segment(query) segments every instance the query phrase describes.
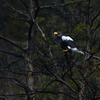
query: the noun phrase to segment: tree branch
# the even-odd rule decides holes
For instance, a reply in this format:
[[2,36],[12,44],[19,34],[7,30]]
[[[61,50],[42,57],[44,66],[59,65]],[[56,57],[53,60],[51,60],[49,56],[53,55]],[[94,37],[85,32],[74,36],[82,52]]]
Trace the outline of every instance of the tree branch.
[[33,17],[33,22],[34,22],[41,33],[42,35],[42,37],[45,42],[46,43],[49,50],[49,53],[52,59],[53,56],[51,50],[51,49],[48,42],[46,37],[44,33],[34,18]]
[[13,53],[0,49],[0,52],[6,53],[7,54],[12,55],[16,57],[23,57],[25,56]]
[[9,17],[13,19],[19,20],[27,22],[29,21],[24,18],[18,18],[10,15],[6,15]]
[[29,8],[29,6],[22,0],[20,0],[26,8]]
[[95,20],[99,15],[100,13],[100,9],[99,11],[94,17],[91,21],[91,24],[90,26],[91,28]]
[[16,12],[29,18],[29,15],[24,13],[24,12],[21,11],[16,9],[10,5],[10,4],[6,2],[6,3],[13,11],[17,11]]
[[25,89],[26,90],[30,90],[26,85],[19,80],[14,78],[11,79],[15,82],[15,84]]
[[76,97],[70,94],[62,92],[58,92],[50,91],[45,91],[37,90],[32,93],[30,93],[24,94],[26,93],[16,94],[10,94],[0,95],[1,96],[23,96],[36,94],[40,93],[43,94],[43,93],[55,95],[62,94],[66,95],[75,99],[76,99]]
[[58,5],[50,5],[40,6],[40,9],[44,9],[47,8],[45,9],[50,8],[62,7],[75,4],[78,3],[87,2],[83,0],[84,1],[79,1],[71,3],[65,3]]
[[18,62],[23,59],[21,58],[11,63],[2,69],[7,69],[5,68],[9,67]]
[[75,93],[76,92],[68,83],[63,80],[58,76],[50,70],[46,64],[46,62],[45,64],[42,60],[42,62],[45,66],[45,67],[56,79],[60,82],[66,85],[69,89]]
[[5,41],[8,42],[13,45],[17,47],[23,51],[25,52],[27,50],[24,49],[15,42],[1,35],[0,34],[0,38]]

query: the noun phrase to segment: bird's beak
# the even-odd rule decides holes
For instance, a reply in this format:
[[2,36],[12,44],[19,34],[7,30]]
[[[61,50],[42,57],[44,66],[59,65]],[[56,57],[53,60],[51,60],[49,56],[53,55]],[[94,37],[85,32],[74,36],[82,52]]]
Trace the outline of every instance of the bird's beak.
[[57,35],[58,33],[59,32],[54,32],[54,35]]

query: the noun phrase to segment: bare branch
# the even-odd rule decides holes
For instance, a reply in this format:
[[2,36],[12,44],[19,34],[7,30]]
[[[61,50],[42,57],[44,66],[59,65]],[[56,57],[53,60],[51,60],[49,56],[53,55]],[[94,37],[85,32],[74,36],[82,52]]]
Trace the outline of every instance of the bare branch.
[[92,66],[91,67],[97,66],[96,67],[93,71],[89,73],[90,74],[86,76],[88,77],[93,74],[97,69],[98,71],[97,67],[98,68],[100,64],[100,62],[96,64],[95,64]]
[[51,56],[52,59],[53,56],[51,50],[51,49],[48,42],[46,37],[44,33],[34,18],[33,17],[33,22],[34,22],[41,33],[42,35],[43,40],[44,40],[48,47],[50,56]]
[[15,42],[1,35],[0,34],[0,38],[7,42],[8,42],[13,45],[17,47],[23,51],[25,52],[27,50],[24,49]]
[[95,90],[91,87],[86,78],[87,77],[83,77],[85,76],[81,73],[81,70],[80,73],[88,87],[89,87],[94,94]]
[[90,54],[90,57],[89,56],[88,60],[91,58],[94,58],[100,60],[100,57],[94,55],[97,51],[98,53],[99,48],[95,53],[89,53],[89,52],[85,54]]
[[100,60],[100,57],[93,55],[92,57],[96,59]]
[[55,76],[56,79],[60,82],[64,84],[71,90],[75,93],[76,92],[68,83],[63,80],[58,76],[50,70],[46,64],[46,62],[45,64],[42,60],[43,65],[44,64],[46,69],[54,76]]
[[75,93],[76,92],[68,83],[63,80],[58,76],[54,74],[54,75],[58,80],[59,81],[64,84],[71,90]]
[[36,17],[38,13],[40,8],[38,0],[35,0],[36,5],[36,9],[35,16]]
[[16,12],[29,18],[29,15],[21,11],[16,9],[10,5],[10,4],[6,2],[6,3],[13,11],[17,11]]
[[29,8],[29,6],[22,0],[20,0],[26,8]]
[[100,98],[100,96],[99,96],[95,98],[95,100],[99,100]]
[[91,21],[91,24],[90,26],[91,28],[95,20],[99,15],[100,13],[100,9],[99,11],[94,17]]
[[63,94],[73,98],[76,99],[76,97],[71,94],[66,93],[64,92],[60,92],[50,91],[44,90],[46,91],[40,91],[38,90],[34,92],[39,93],[47,93],[48,94],[49,93],[54,95]]
[[43,91],[39,90],[41,91],[37,90],[32,93],[30,93],[24,94],[26,93],[16,94],[10,94],[0,95],[1,96],[23,96],[35,94],[42,93],[50,94],[54,95],[63,94],[73,98],[76,99],[76,97],[70,94],[62,92],[49,91],[45,90],[47,91]]
[[24,18],[18,18],[10,15],[6,15],[9,17],[13,19],[19,20],[27,22],[29,21]]
[[62,7],[75,4],[85,2],[87,1],[82,0],[84,1],[79,1],[71,3],[65,3],[58,5],[50,5],[46,6],[48,5],[42,6],[40,6],[40,9],[44,9],[47,8],[45,9],[50,8]]
[[16,84],[21,87],[25,89],[26,91],[26,89],[29,90],[30,90],[26,85],[19,80],[14,78],[11,79],[16,83],[14,84]]
[[11,63],[2,69],[5,69],[9,67],[18,62],[23,59],[21,58]]
[[49,86],[56,81],[58,80],[53,80],[49,82],[45,87],[45,88],[42,89],[45,90],[46,90],[48,86]]
[[91,32],[95,32],[100,26],[100,22],[97,22],[99,23],[95,26],[96,27],[92,29]]
[[41,33],[42,35],[42,37],[46,43],[47,41],[47,40],[44,33],[34,18],[33,17],[33,22],[34,22]]
[[0,49],[0,52],[6,53],[7,54],[12,55],[16,57],[25,57],[23,55],[19,54],[12,53],[4,50]]

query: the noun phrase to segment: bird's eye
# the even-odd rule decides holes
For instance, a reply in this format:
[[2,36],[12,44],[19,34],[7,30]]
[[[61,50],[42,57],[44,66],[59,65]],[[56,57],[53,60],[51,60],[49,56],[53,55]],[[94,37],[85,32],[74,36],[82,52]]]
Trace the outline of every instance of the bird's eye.
[[57,33],[59,32],[54,32],[55,35],[59,34]]

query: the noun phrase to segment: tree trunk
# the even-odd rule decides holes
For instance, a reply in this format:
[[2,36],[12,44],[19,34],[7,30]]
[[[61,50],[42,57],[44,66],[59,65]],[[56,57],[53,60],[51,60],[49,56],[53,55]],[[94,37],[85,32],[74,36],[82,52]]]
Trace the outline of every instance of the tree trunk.
[[34,41],[35,43],[35,36],[36,28],[35,24],[33,20],[35,19],[35,12],[36,14],[35,5],[35,0],[29,0],[29,5],[30,5],[29,9],[30,17],[31,18],[29,22],[30,26],[29,28],[28,39],[28,45],[27,43],[28,47],[27,45],[28,48],[26,54],[27,68],[29,70],[27,74],[27,85],[29,90],[27,92],[27,100],[35,100],[34,94],[34,90],[35,91],[37,87],[36,81],[35,77],[36,79],[36,75],[32,73],[35,71],[34,61],[33,63],[34,57],[35,45]]
[[[64,84],[60,84],[59,91],[60,92],[62,92],[63,93],[65,88],[65,85]],[[60,94],[58,96],[58,100],[64,100],[64,94]]]
[[[90,64],[89,61],[90,63],[90,59],[89,59],[91,55],[88,53],[85,55],[84,64],[84,72],[82,76],[83,79],[81,88],[78,95],[78,100],[83,100],[83,96],[87,82],[86,84],[86,77],[88,73]],[[88,3],[87,12],[88,12],[86,16],[86,21],[87,29],[86,34],[87,32],[87,37],[88,37],[86,41],[87,50],[85,51],[91,52],[91,40],[90,42],[91,38],[91,34],[90,21],[90,12],[89,14],[90,6],[90,1],[88,1]]]

